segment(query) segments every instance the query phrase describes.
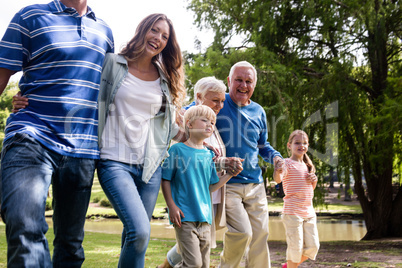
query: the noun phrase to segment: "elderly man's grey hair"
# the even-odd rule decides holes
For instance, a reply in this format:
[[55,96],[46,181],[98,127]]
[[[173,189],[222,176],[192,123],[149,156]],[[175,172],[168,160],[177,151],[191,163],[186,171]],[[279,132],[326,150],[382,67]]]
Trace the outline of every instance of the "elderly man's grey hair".
[[246,61],[241,61],[236,63],[231,67],[229,75],[229,79],[231,79],[235,69],[238,67],[247,67],[252,69],[254,73],[254,84],[256,84],[257,80],[257,72],[254,66],[248,62]]
[[226,87],[223,81],[219,80],[212,76],[208,77],[204,77],[197,81],[194,88],[194,98],[197,104],[201,101],[197,98],[197,94],[200,94],[201,99],[202,97],[203,99],[207,92],[212,92],[225,93],[226,91]]

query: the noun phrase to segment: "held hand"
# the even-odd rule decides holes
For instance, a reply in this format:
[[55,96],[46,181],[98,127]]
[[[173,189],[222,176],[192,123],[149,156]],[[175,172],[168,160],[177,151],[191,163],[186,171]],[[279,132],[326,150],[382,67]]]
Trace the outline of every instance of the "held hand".
[[25,107],[29,105],[28,100],[28,98],[21,96],[21,92],[20,91],[15,95],[14,95],[12,99],[13,99],[12,102],[13,107],[12,111],[13,113],[17,113],[20,109],[24,109]]
[[318,181],[318,179],[315,173],[308,173],[307,177],[307,181],[311,183],[314,183]]
[[285,165],[284,161],[281,157],[277,156],[274,159],[274,172],[273,176],[276,183],[281,183],[286,172],[285,169]]
[[284,161],[281,157],[277,156],[274,159],[274,170],[280,173],[282,173],[284,166],[285,162]]
[[178,226],[180,229],[181,225],[181,217],[185,217],[183,212],[180,209],[180,208],[175,205],[170,208],[169,209],[169,216],[170,220],[173,224],[174,225]]
[[278,176],[283,176],[284,174],[284,168],[283,167],[279,167],[275,169],[274,168],[274,173],[280,175]]
[[245,160],[237,157],[227,157],[223,160],[224,168],[227,173],[233,176],[237,176],[243,169],[242,162]]

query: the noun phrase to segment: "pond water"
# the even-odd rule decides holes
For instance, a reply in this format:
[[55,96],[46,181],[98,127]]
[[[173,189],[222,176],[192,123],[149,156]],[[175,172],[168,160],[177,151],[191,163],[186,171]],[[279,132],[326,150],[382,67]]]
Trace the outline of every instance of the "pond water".
[[[330,218],[320,217],[317,223],[320,241],[335,241],[340,240],[359,241],[366,233],[366,228],[363,220],[335,220]],[[94,232],[98,232],[116,234],[121,234],[123,227],[119,219],[104,219],[99,221],[93,220],[87,220],[85,226],[85,231]],[[167,220],[151,220],[151,237],[156,238],[175,238],[174,228],[169,224]],[[270,217],[269,226],[269,240],[274,240],[285,241],[285,231],[280,217]],[[217,240],[223,240],[223,235],[226,229],[222,229],[217,234]],[[51,224],[51,219],[47,219],[50,226]]]

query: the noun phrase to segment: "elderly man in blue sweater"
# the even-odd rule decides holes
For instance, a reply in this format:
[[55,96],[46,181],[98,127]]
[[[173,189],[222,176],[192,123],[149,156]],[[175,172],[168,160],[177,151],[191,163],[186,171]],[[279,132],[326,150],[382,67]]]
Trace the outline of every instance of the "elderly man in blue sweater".
[[251,100],[257,80],[257,74],[255,68],[249,62],[244,61],[234,64],[227,79],[229,88],[223,108],[218,115],[216,125],[226,147],[227,157],[238,157],[244,159],[242,172],[228,181],[226,193],[226,214],[228,231],[224,235],[224,247],[221,256],[220,268],[233,267],[238,267],[244,254],[246,254],[246,267],[270,267],[270,262],[268,244],[268,209],[265,189],[261,170],[258,164],[258,155],[275,166],[281,166],[283,160],[280,154],[268,142],[266,115],[264,109],[258,104]]

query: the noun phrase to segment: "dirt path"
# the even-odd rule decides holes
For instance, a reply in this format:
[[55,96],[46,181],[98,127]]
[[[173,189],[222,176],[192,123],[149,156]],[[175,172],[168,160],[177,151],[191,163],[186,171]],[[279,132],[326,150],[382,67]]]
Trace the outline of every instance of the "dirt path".
[[[307,261],[298,267],[300,268],[315,267],[383,267],[398,267],[402,268],[402,238],[396,239],[387,239],[368,241],[344,241],[322,242],[317,257],[316,261]],[[351,196],[351,201],[344,201],[345,190],[340,187],[339,183],[335,183],[333,188],[327,188],[327,194],[325,198],[325,202],[330,204],[359,205],[356,194]],[[285,262],[286,256],[286,241],[269,241],[271,265],[273,268],[278,267],[282,267],[281,264]],[[211,267],[218,267],[218,261],[214,260],[211,263]],[[221,249],[218,248],[217,251],[213,251],[213,255],[218,257]],[[218,244],[218,247],[222,247],[222,244]],[[357,217],[363,217],[361,215]]]
[[[402,239],[391,239],[387,240],[367,241],[348,241],[326,242],[322,242],[316,261],[307,261],[298,267],[300,268],[315,267],[398,267],[402,267]],[[281,267],[281,263],[285,263],[286,255],[286,242],[278,241],[269,241],[271,264],[272,268]],[[220,242],[217,250],[213,251],[213,255],[218,257],[222,246]],[[218,267],[218,261],[214,260],[211,263],[211,267]],[[244,267],[244,264],[240,267]]]

